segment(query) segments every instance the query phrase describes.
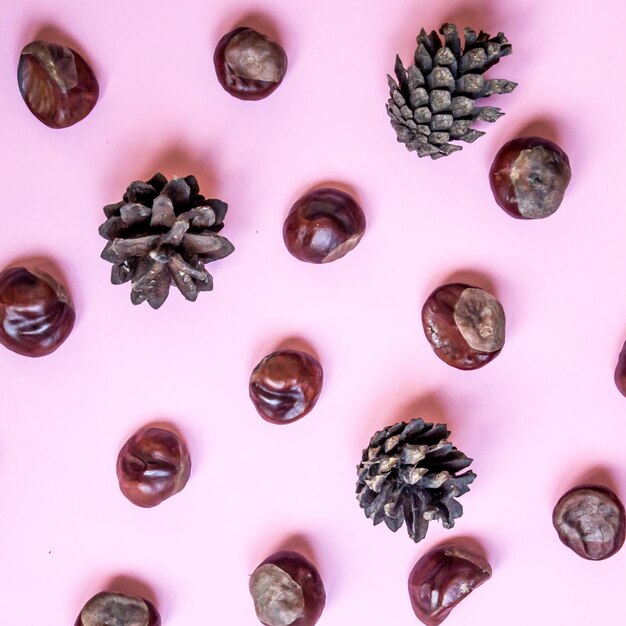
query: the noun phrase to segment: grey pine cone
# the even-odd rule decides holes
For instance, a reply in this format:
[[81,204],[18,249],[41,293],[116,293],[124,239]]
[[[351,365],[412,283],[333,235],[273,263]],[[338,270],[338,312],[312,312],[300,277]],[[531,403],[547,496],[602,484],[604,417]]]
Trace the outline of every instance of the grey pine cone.
[[462,49],[456,25],[444,24],[440,29],[443,41],[434,30],[428,35],[423,28],[418,36],[414,64],[405,69],[400,58],[396,55],[395,72],[397,82],[388,75],[390,95],[387,106],[387,111],[399,142],[404,143],[409,151],[416,151],[419,157],[431,156],[434,160],[449,155],[463,147],[450,142],[456,140],[470,143],[486,133],[471,128],[476,121],[494,122],[504,114],[498,107],[476,106],[476,100],[495,94],[509,94],[518,84],[507,80],[497,79],[486,80],[483,76],[484,72],[494,65],[503,57],[512,53],[512,46],[501,31],[495,38],[482,31],[478,34],[468,28],[464,29],[464,45]]
[[358,467],[357,498],[367,517],[373,520],[374,525],[384,522],[395,533],[405,522],[409,536],[417,543],[425,537],[430,520],[440,519],[445,528],[451,528],[463,512],[462,506],[455,498],[467,493],[476,476],[472,471],[456,475],[471,464],[472,460],[446,440],[450,433],[445,424],[426,423],[421,419],[413,419],[409,423],[400,422],[376,433],[363,453],[362,460]]
[[136,181],[129,185],[121,202],[103,207],[107,219],[99,228],[100,235],[108,241],[100,257],[112,263],[111,281],[114,285],[131,281],[131,300],[135,305],[145,301],[156,310],[167,299],[172,281],[188,301],[195,301],[199,292],[213,290],[212,277],[204,267],[209,262],[224,258],[233,252],[234,248],[229,240],[217,234],[223,227],[228,204],[216,199],[207,199],[199,193],[199,187],[195,177],[174,178],[169,181],[159,172],[146,182]]

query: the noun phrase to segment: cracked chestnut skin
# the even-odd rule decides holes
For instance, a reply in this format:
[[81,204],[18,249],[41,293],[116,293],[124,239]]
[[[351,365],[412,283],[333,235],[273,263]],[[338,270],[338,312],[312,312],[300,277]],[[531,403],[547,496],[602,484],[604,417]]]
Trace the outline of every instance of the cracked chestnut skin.
[[464,370],[478,369],[491,361],[501,352],[505,339],[505,315],[501,304],[491,295],[482,289],[461,283],[451,283],[439,287],[430,294],[423,306],[421,315],[424,332],[436,355],[450,366]]
[[611,557],[621,549],[625,536],[625,514],[623,505],[615,493],[610,489],[596,485],[583,485],[571,489],[560,498],[553,512],[553,524],[561,542],[582,558],[590,560],[601,560]]
[[120,451],[117,462],[117,475],[120,488],[124,496],[134,504],[146,508],[154,507],[182,490],[190,477],[191,461],[186,445],[176,434],[166,429],[154,427],[147,427],[140,430],[127,441]]
[[82,609],[76,621],[75,626],[161,626],[161,619],[156,607],[149,601],[139,597],[111,592],[101,592],[90,599]]
[[505,144],[496,155],[489,172],[490,185],[495,199],[499,206],[512,217],[519,219],[541,219],[552,215],[560,206],[571,177],[571,170],[568,157],[560,147],[549,140],[538,137],[521,137],[513,140]]
[[15,267],[4,270],[0,275],[0,343],[10,350],[24,356],[33,357],[41,357],[51,354],[66,340],[73,328],[75,321],[75,312],[69,296],[64,287],[48,274],[39,270],[29,270],[23,267]]
[[410,598],[413,610],[418,619],[428,626],[437,626],[445,620],[455,606],[475,589],[491,577],[492,571],[488,562],[483,558],[461,547],[450,545],[444,545],[429,551],[416,563],[409,576],[408,585]]
[[257,411],[266,421],[276,424],[286,424],[291,423],[303,417],[313,409],[321,393],[323,382],[323,371],[319,362],[312,355],[296,350],[280,350],[270,354],[262,359],[252,372],[249,383],[249,395]]
[[626,342],[625,342],[620,353],[616,367],[615,372],[614,380],[617,387],[621,394],[626,397]]
[[239,27],[223,36],[216,48],[213,59],[218,81],[227,92],[237,98],[244,100],[259,100],[267,97],[277,89],[286,74],[288,62],[286,53],[281,46],[264,35],[248,27]]
[[258,619],[265,626],[314,626],[318,621],[325,607],[326,595],[322,579],[316,567],[301,554],[293,551],[280,551],[266,558],[255,570],[251,576],[249,586]]

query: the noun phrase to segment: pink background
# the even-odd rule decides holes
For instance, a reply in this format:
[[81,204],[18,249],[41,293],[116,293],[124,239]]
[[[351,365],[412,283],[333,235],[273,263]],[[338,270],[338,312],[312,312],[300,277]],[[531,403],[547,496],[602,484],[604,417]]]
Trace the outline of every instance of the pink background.
[[[625,230],[623,154],[626,130],[620,119],[626,88],[622,75],[626,54],[618,26],[626,16],[621,2],[488,1],[468,3],[403,0],[266,0],[262,2],[144,0],[4,0],[0,9],[0,72],[2,159],[1,267],[32,256],[53,258],[72,292],[77,311],[76,330],[55,354],[35,361],[1,350],[2,412],[0,434],[0,616],[8,626],[69,625],[90,596],[110,586],[155,597],[165,626],[257,624],[247,587],[249,573],[279,547],[296,547],[315,559],[329,595],[320,626],[418,623],[410,607],[405,582],[414,563],[430,546],[462,536],[480,542],[494,568],[493,578],[455,609],[446,626],[612,623],[625,615],[616,605],[626,586],[626,549],[605,562],[585,562],[560,544],[550,522],[553,505],[564,491],[584,480],[605,481],[626,499],[626,401],[613,386],[614,365],[626,335]],[[155,173],[198,176],[202,191],[230,203],[224,233],[237,246],[234,255],[210,266],[216,289],[191,305],[174,291],[160,311],[130,305],[128,287],[109,284],[110,265],[98,258],[104,242],[97,233],[103,205],[118,201],[128,183]],[[515,93],[494,101],[508,113],[482,139],[443,161],[420,160],[397,143],[385,112],[387,78],[397,51],[409,62],[419,27],[436,28],[445,21],[506,33],[515,51],[489,73],[521,83]],[[462,501],[466,512],[451,532],[433,523],[426,540],[414,546],[403,529],[395,535],[366,521],[354,497],[355,465],[374,430],[414,416],[449,423],[453,442],[475,460],[476,482]],[[430,291],[453,276],[493,290],[508,313],[507,341],[501,356],[479,372],[456,371],[435,357],[423,334],[418,312]],[[68,130],[49,130],[30,115],[19,94],[14,75],[20,49],[38,36],[72,45],[90,61],[101,84],[101,99],[89,118]],[[556,140],[570,156],[574,177],[560,211],[544,221],[520,222],[509,218],[493,201],[486,173],[503,142],[529,132]],[[368,217],[367,233],[354,252],[327,267],[304,264],[288,255],[280,235],[287,210],[302,193],[325,181],[353,190]],[[171,422],[185,435],[193,458],[192,478],[183,492],[151,511],[134,507],[120,494],[114,470],[118,449],[137,428],[154,421]],[[247,379],[256,362],[290,338],[300,338],[317,353],[326,373],[323,394],[314,412],[296,424],[280,428],[261,421],[248,398]],[[226,31],[245,23],[278,37],[290,57],[284,84],[266,101],[246,103],[228,96],[217,83],[212,64],[213,47]]]

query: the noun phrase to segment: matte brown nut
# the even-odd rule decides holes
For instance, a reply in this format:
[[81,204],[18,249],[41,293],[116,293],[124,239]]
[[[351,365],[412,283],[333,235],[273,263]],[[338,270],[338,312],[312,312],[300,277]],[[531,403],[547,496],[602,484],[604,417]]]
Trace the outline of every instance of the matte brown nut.
[[493,359],[500,353],[505,341],[505,315],[501,304],[490,294],[479,288],[459,283],[442,285],[434,290],[425,302],[422,311],[422,323],[425,334],[434,351],[444,362],[458,369],[468,370],[480,368]]
[[622,350],[618,358],[617,366],[616,366],[614,379],[616,385],[618,389],[622,395],[626,396],[626,341],[623,346]]
[[304,352],[293,350],[281,350],[264,357],[254,369],[251,375],[249,385],[249,395],[256,409],[265,420],[277,424],[286,424],[300,419],[313,409],[320,395],[323,383],[323,369],[315,358]]
[[56,129],[68,127],[80,121],[88,115],[96,104],[99,94],[99,85],[91,68],[79,54],[70,48],[42,41],[36,41],[29,44],[22,50],[18,66],[18,85],[22,96],[30,111],[45,125]]
[[625,535],[625,514],[623,505],[615,493],[604,487],[591,485],[577,487],[564,494],[558,502],[553,513],[553,524],[561,541],[580,557],[591,560],[601,560],[613,556],[623,546]]
[[39,270],[30,271],[23,267],[15,267],[4,270],[0,275],[0,343],[10,350],[24,356],[39,357],[52,353],[67,339],[75,323],[75,312],[69,296],[64,287],[47,274]]
[[77,619],[75,626],[161,626],[160,615],[152,603],[142,598],[109,592],[101,592],[89,600],[82,609]]
[[283,238],[288,251],[295,257],[302,261],[318,264],[331,262],[344,256],[358,244],[364,233],[366,225],[365,216],[360,206],[349,194],[335,188],[321,188],[312,191],[300,198],[291,208],[283,226]]
[[491,577],[492,571],[488,562],[483,558],[465,549],[454,546],[440,546],[426,553],[416,564],[410,574],[408,584],[410,600],[416,616],[427,626],[437,626],[444,621],[455,606],[475,589]]
[[117,462],[117,474],[120,488],[125,497],[134,504],[144,508],[154,507],[182,490],[188,481],[191,470],[191,460],[185,443],[173,432],[158,427],[147,427],[140,430],[127,441],[120,451]]
[[250,578],[249,589],[254,602],[255,611],[260,622],[266,626],[312,626],[317,623],[324,609],[326,596],[322,580],[315,566],[299,553],[288,551],[281,551],[270,556],[256,568]]
[[243,100],[260,100],[270,95],[281,83],[286,73],[288,61],[286,54],[282,47],[265,36],[250,28],[240,27],[224,35],[218,44],[214,53],[214,63],[218,79],[223,88],[232,95]]
[[510,215],[519,219],[541,219],[551,215],[559,208],[571,178],[571,170],[568,157],[560,147],[551,141],[537,137],[516,138],[505,144],[500,150],[493,161],[489,174],[491,188],[497,203]]

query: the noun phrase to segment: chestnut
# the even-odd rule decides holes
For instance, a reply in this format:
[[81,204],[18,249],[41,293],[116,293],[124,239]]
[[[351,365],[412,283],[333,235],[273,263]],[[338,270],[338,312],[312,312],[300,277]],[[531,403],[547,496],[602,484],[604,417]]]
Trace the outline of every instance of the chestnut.
[[158,611],[152,603],[142,598],[113,592],[101,592],[92,597],[83,607],[76,621],[75,626],[161,626],[161,620]]
[[502,209],[514,218],[523,219],[541,219],[551,215],[559,208],[571,178],[571,170],[569,160],[565,152],[553,142],[539,137],[521,137],[508,142],[498,152],[492,164],[489,174],[490,184],[495,200]]
[[359,205],[352,196],[338,189],[332,188],[319,188],[304,195],[292,206],[284,223],[283,238],[288,251],[295,257],[301,261],[318,264],[334,261],[344,256],[358,244],[364,233],[366,225],[365,215]]
[[303,417],[313,409],[320,395],[323,382],[323,371],[319,362],[312,355],[296,350],[280,350],[270,354],[262,359],[253,370],[249,382],[249,395],[257,411],[266,421],[276,424],[285,424],[293,422]]
[[312,626],[317,623],[324,609],[326,596],[322,580],[315,566],[299,553],[291,551],[280,551],[270,556],[254,570],[249,581],[249,588],[254,604],[256,614],[260,622],[266,626]]
[[445,545],[430,550],[414,566],[409,576],[408,585],[410,599],[413,610],[418,619],[428,626],[437,626],[444,621],[455,606],[475,589],[491,577],[492,571],[488,562],[483,558],[461,547],[450,545]]
[[0,343],[10,350],[24,356],[39,357],[52,353],[67,339],[75,323],[75,312],[69,296],[64,287],[48,274],[38,269],[30,270],[23,267],[13,267],[0,272]]
[[625,514],[623,505],[615,493],[606,487],[594,485],[584,485],[573,488],[562,496],[554,508],[552,521],[561,542],[582,558],[590,560],[601,560],[611,557],[621,549],[625,538]]
[[615,383],[618,389],[622,395],[626,396],[626,342],[625,342],[620,353],[616,367],[614,377]]
[[166,429],[150,426],[140,430],[127,441],[120,451],[117,462],[117,475],[120,488],[124,496],[134,504],[146,508],[154,507],[182,490],[190,477],[191,461],[186,445],[176,434]]
[[287,69],[287,55],[281,46],[264,35],[248,27],[239,27],[223,36],[216,47],[213,58],[218,81],[227,92],[241,100],[260,100],[270,95],[281,84]]
[[79,54],[71,48],[43,41],[34,41],[24,47],[21,53],[17,73],[18,85],[22,96],[30,111],[44,124],[55,129],[66,128],[84,119],[94,108],[99,96],[99,85],[91,68]]
[[480,368],[495,358],[501,352],[505,339],[505,316],[503,308],[496,298],[483,289],[460,283],[451,283],[439,287],[432,292],[422,307],[422,323],[425,334],[436,355],[449,365],[462,370],[470,370]]

